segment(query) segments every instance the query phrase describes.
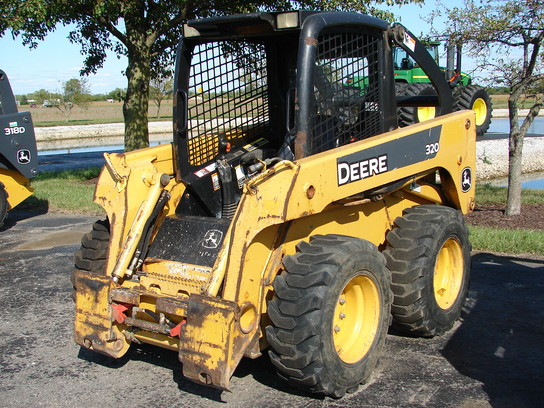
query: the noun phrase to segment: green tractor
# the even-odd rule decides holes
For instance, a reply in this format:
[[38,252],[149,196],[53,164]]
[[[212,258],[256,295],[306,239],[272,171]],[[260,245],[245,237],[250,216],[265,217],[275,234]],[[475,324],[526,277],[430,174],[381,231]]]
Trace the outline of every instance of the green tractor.
[[[488,129],[491,121],[492,103],[488,93],[484,88],[472,84],[471,76],[461,71],[461,47],[447,46],[447,67],[441,67],[449,83],[453,93],[454,111],[470,109],[476,113],[476,128],[477,136],[483,135]],[[395,47],[393,51],[394,72],[397,96],[420,96],[436,94],[431,84],[429,79],[425,73],[403,48]],[[399,121],[399,126],[405,126],[431,119],[435,117],[435,106],[424,107],[406,106],[398,109]],[[439,65],[439,50],[440,42],[428,42],[427,50]],[[457,60],[454,68],[454,59]]]

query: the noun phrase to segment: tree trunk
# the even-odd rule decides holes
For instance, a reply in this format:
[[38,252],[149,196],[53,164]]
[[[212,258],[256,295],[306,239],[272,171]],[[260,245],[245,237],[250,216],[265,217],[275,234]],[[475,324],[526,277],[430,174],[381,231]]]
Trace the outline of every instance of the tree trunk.
[[518,118],[517,101],[519,99],[512,95],[508,103],[509,107],[510,132],[509,139],[509,161],[508,184],[507,200],[505,214],[508,215],[517,215],[521,213],[521,185],[522,163],[522,154],[524,137],[524,133],[520,131]]
[[128,85],[123,107],[123,111],[125,126],[125,151],[129,151],[149,147],[148,119],[149,91],[150,69],[150,58],[146,58],[141,52],[136,52],[129,57],[129,64],[127,70],[127,75]]
[[160,116],[161,102],[162,102],[161,100],[157,100],[156,103],[157,109],[156,118],[158,119]]
[[521,213],[521,185],[522,163],[522,150],[524,137],[520,132],[510,134],[509,161],[508,188],[506,208],[505,215],[517,215]]
[[151,67],[151,49],[152,43],[148,42],[147,33],[149,25],[145,17],[146,13],[144,2],[126,2],[125,19],[128,57],[127,78],[127,91],[124,102],[123,111],[125,126],[125,151],[129,151],[149,147],[148,118],[149,96],[149,86]]

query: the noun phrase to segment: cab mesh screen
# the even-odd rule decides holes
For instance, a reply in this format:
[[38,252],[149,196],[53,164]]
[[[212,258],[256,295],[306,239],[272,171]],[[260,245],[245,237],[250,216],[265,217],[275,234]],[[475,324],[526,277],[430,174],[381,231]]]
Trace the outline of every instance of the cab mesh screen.
[[314,69],[315,115],[311,124],[310,154],[314,154],[374,135],[381,133],[383,126],[383,110],[380,95],[379,54],[381,39],[379,35],[349,32],[324,34],[320,36]]
[[187,144],[189,163],[194,166],[205,163],[215,158],[218,153],[218,137],[223,136],[234,146],[259,137],[267,127],[269,117],[266,60],[265,48],[262,44],[239,41],[226,42],[222,41],[197,45],[193,51],[192,56],[189,88],[188,127],[188,140]]

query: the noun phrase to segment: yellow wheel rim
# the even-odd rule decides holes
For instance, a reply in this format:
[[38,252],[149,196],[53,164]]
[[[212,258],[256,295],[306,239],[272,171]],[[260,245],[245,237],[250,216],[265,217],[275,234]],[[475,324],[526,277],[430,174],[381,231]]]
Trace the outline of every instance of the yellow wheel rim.
[[481,98],[477,98],[474,102],[472,108],[476,115],[476,125],[479,126],[483,124],[487,116],[487,106],[485,100]]
[[350,364],[360,361],[369,350],[377,333],[380,319],[380,297],[378,289],[374,282],[369,277],[362,275],[357,275],[345,286],[339,297],[334,311],[333,328],[333,339],[335,348],[338,355],[343,362]]
[[438,305],[441,309],[446,310],[452,307],[459,295],[463,281],[464,267],[464,263],[461,245],[456,239],[450,238],[443,245],[438,255],[435,266],[433,285],[435,299]]
[[418,107],[417,110],[417,115],[419,122],[422,122],[435,118],[436,114],[436,108],[434,107]]

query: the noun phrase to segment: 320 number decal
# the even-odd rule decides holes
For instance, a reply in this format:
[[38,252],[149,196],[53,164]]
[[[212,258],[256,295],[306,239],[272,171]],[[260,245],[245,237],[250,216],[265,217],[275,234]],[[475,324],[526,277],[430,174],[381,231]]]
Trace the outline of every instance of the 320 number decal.
[[21,127],[14,127],[4,128],[4,132],[6,136],[13,135],[21,134],[25,133],[26,130],[25,127],[19,126]]
[[434,143],[425,145],[425,153],[426,155],[430,155],[438,153],[440,147],[438,142]]

